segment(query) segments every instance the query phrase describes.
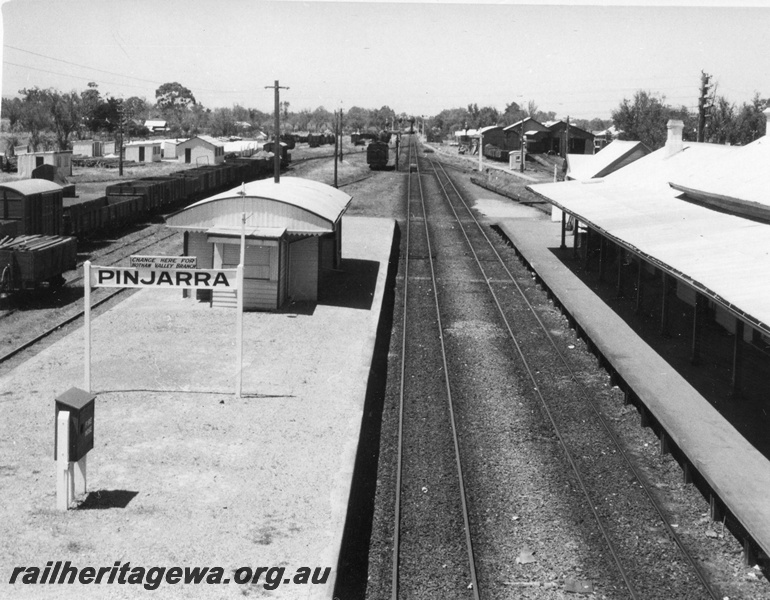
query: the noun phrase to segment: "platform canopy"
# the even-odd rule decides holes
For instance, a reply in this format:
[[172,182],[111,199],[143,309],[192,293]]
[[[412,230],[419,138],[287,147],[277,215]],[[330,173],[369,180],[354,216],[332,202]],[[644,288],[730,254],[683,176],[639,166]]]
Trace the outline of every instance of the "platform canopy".
[[[670,185],[673,180],[694,181],[707,190],[710,184],[718,180],[723,186],[730,177],[744,197],[755,198],[761,193],[760,189],[744,189],[748,180],[767,191],[763,177],[743,178],[736,162],[729,160],[731,154],[744,150],[711,144],[685,143],[682,151],[667,157],[665,148],[639,159],[605,178],[534,185],[527,188],[583,223],[659,268],[693,287],[734,314],[770,334],[770,282],[764,274],[770,272],[770,224],[711,209],[695,201]],[[731,168],[730,175],[712,172],[724,164]],[[745,165],[753,166],[754,162],[744,155]],[[757,143],[755,152],[764,153],[764,148]]]
[[284,229],[288,235],[319,235],[336,231],[340,220],[352,200],[351,196],[331,186],[308,179],[283,176],[277,184],[272,178],[250,182],[198,202],[167,217],[166,226],[191,231],[208,231],[214,228],[224,228],[234,230],[241,227],[244,213],[246,217],[245,227],[250,230],[267,230]]

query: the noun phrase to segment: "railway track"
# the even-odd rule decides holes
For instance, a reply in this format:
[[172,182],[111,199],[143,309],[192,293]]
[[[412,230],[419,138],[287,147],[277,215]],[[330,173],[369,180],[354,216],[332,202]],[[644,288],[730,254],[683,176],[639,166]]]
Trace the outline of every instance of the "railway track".
[[[51,294],[18,298],[17,304],[0,312],[0,324],[3,328],[4,338],[8,342],[0,351],[0,367],[6,366],[13,358],[33,348],[56,333],[78,322],[84,314],[82,284],[82,261],[78,261],[78,268],[67,274],[65,286],[59,290],[55,298]],[[104,266],[120,265],[132,255],[149,250],[158,253],[179,253],[177,232],[170,233],[161,226],[152,226],[127,235],[88,255],[90,260]],[[104,306],[119,295],[132,292],[126,288],[109,289],[105,288],[92,291],[92,310]]]
[[[440,574],[429,587],[437,597],[448,598],[463,597],[479,599],[458,433],[448,372],[446,349],[443,344],[441,315],[422,183],[418,173],[409,177],[407,197],[406,252],[402,313],[397,482],[391,592],[391,599],[420,597],[426,588],[426,573]],[[421,392],[426,388],[433,391],[428,397]],[[443,461],[448,454],[454,459]],[[430,295],[432,301],[422,301]]]
[[[606,392],[606,381],[596,379],[596,364],[572,357],[559,330],[564,321],[553,307],[545,304],[531,277],[478,220],[450,175],[438,161],[410,157],[416,172],[410,175],[405,247],[397,470],[391,598],[435,597],[458,598],[506,598],[512,589],[527,589],[529,598],[553,597],[555,591],[593,592],[615,598],[723,598],[667,515],[656,494],[593,399]],[[412,187],[421,190],[413,201]]]

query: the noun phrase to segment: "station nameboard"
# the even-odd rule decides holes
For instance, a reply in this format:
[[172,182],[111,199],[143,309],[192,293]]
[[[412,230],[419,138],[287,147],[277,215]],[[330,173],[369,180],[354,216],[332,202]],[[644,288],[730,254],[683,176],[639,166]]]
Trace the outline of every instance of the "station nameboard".
[[188,269],[141,269],[122,267],[106,267],[93,265],[90,270],[90,282],[92,287],[172,288],[197,289],[238,290],[236,269],[214,270]]
[[130,267],[140,269],[195,269],[197,266],[197,257],[193,256],[150,256],[132,255],[130,258]]

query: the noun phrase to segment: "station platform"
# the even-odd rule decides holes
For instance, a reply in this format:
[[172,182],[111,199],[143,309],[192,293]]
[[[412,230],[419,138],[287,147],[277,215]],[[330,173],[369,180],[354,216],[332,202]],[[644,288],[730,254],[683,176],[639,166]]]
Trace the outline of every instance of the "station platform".
[[[165,598],[240,598],[251,595],[298,599],[329,599],[333,597],[370,374],[396,232],[394,220],[344,216],[341,269],[324,274],[317,304],[290,304],[277,312],[245,312],[241,397],[236,396],[236,312],[182,297],[182,291],[141,289],[92,321],[92,390],[95,395],[94,449],[87,455],[87,495],[69,512],[57,512],[54,452],[54,399],[73,387],[84,388],[84,338],[82,329],[50,346],[0,379],[0,557],[0,598],[132,598],[147,592],[141,585],[106,584],[38,585],[8,584],[15,566],[45,567],[47,561],[68,561],[79,569],[131,564],[131,569],[221,567],[225,575],[220,583],[160,583],[156,593]],[[266,566],[256,584],[236,582]],[[307,583],[293,579],[302,567],[310,569]]]
[[560,223],[554,222],[547,215],[535,215],[530,217],[500,219],[497,223],[522,257],[537,274],[545,286],[582,330],[601,354],[654,417],[740,524],[766,555],[770,556],[770,504],[766,501],[770,493],[770,462],[673,368],[643,340],[609,307],[565,265],[572,255],[571,236],[567,240],[567,249],[560,249],[561,237]]

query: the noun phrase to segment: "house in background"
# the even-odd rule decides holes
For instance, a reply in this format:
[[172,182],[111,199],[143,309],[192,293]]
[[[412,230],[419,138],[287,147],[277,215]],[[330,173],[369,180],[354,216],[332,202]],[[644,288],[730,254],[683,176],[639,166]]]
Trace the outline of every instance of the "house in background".
[[152,133],[165,133],[168,129],[166,120],[146,120],[143,125]]
[[31,178],[33,170],[45,164],[51,165],[57,169],[58,174],[65,178],[72,176],[72,151],[41,151],[39,152],[31,152],[17,155],[17,163],[18,173],[21,178]]
[[142,141],[137,141],[124,145],[124,152],[125,160],[131,160],[139,163],[158,162],[161,160],[161,146],[160,142]]
[[179,163],[202,165],[214,165],[224,163],[224,144],[218,140],[209,136],[199,135],[179,143],[176,149]]
[[73,155],[76,155],[88,157],[96,157],[103,156],[103,144],[101,141],[91,140],[77,140],[72,142],[72,147]]

